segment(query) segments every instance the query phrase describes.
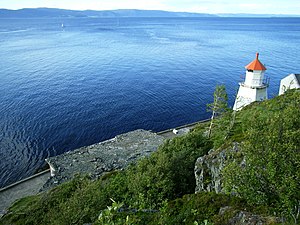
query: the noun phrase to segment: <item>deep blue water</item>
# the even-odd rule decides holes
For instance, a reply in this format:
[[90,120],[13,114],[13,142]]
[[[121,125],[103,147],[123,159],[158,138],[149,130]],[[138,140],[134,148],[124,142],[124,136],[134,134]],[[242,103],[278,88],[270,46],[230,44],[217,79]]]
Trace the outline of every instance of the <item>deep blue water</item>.
[[140,18],[102,19],[96,18],[82,19],[0,19],[0,187],[31,175],[44,165],[44,159],[76,148],[105,140],[118,134],[140,128],[149,130],[158,131],[208,118],[205,105],[212,101],[212,94],[216,84],[225,84],[232,106],[241,75],[245,73],[244,66],[253,60],[256,52],[260,52],[260,59],[267,67],[267,75],[271,78],[269,92],[269,97],[277,96],[280,79],[289,74],[300,72],[300,18],[268,18],[264,19],[250,18]]

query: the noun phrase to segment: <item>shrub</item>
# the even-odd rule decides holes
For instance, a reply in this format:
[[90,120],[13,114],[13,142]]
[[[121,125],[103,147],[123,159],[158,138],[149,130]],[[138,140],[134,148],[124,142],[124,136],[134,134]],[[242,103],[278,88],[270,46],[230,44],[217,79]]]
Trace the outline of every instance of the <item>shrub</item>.
[[131,205],[135,207],[144,208],[159,208],[165,200],[174,199],[188,193],[194,193],[195,187],[194,166],[197,158],[207,153],[211,146],[210,142],[198,132],[193,132],[188,135],[169,140],[148,158],[141,159],[136,165],[130,167],[126,172],[127,179],[131,182],[128,183],[128,188],[132,198]]

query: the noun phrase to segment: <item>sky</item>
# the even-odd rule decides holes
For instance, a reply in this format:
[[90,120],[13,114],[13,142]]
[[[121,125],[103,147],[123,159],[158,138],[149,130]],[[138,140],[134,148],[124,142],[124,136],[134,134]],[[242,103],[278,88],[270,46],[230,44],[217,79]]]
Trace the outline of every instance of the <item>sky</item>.
[[31,8],[43,7],[54,8],[58,8],[78,10],[84,10],[88,9],[95,10],[128,9],[164,10],[171,11],[189,12],[208,13],[243,13],[266,14],[287,14],[300,15],[300,0],[83,0],[85,1],[79,0],[0,0],[0,8],[12,9]]

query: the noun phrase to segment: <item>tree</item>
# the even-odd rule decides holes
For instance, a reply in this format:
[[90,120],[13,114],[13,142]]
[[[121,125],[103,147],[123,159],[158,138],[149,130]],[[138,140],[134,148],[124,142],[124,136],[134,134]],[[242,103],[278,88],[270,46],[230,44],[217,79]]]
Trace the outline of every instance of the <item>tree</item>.
[[214,123],[215,117],[220,116],[229,110],[227,100],[228,102],[228,97],[226,91],[225,85],[217,85],[215,90],[214,93],[214,102],[207,105],[208,111],[212,112],[212,114],[209,128],[208,133],[208,137],[210,137],[212,132],[213,125]]

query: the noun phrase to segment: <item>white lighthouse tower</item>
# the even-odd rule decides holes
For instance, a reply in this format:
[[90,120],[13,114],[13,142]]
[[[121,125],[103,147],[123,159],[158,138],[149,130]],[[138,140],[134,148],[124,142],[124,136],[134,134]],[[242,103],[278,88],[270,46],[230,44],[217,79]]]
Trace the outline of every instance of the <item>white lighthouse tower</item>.
[[258,56],[259,58],[259,53],[256,53],[256,58],[250,63],[246,66],[245,65],[246,71],[245,81],[238,84],[240,85],[237,96],[234,103],[233,110],[239,110],[243,108],[245,106],[255,101],[261,101],[265,99],[267,99],[267,88],[269,85],[269,80],[265,75],[266,67],[259,61]]

